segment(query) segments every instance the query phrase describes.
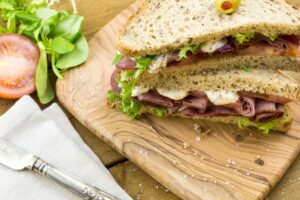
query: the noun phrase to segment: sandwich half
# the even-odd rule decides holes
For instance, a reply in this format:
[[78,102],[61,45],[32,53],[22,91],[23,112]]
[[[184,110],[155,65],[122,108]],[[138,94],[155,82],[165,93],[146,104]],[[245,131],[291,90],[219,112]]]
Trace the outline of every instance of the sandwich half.
[[154,62],[149,66],[149,72],[155,72],[163,69],[175,63],[184,66],[188,63],[195,63],[202,68],[236,68],[242,65],[249,67],[271,68],[288,70],[299,71],[300,67],[300,50],[299,46],[300,24],[300,10],[292,5],[288,4],[285,0],[261,0],[257,1],[249,0],[242,0],[239,9],[232,15],[221,14],[217,9],[214,0],[191,0],[187,1],[179,0],[147,0],[136,14],[131,17],[121,31],[118,41],[118,48],[122,55],[129,57],[134,57],[150,55],[155,56]]
[[282,0],[263,0],[257,1],[243,0],[237,12],[231,15],[225,15],[218,12],[213,1],[209,0],[172,1],[160,0],[147,0],[137,13],[131,17],[120,33],[118,43],[118,52],[113,62],[116,68],[111,78],[112,89],[108,94],[108,101],[110,105],[134,118],[144,113],[150,113],[160,117],[171,116],[176,116],[215,121],[234,124],[244,127],[253,126],[267,133],[271,130],[288,131],[292,120],[287,104],[293,100],[299,99],[300,89],[299,82],[281,70],[289,70],[296,74],[300,71],[300,11]]

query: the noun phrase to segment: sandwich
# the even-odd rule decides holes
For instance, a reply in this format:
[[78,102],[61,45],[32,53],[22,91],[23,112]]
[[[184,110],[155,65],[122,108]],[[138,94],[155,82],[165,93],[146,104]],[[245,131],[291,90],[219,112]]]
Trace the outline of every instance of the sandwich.
[[108,92],[108,101],[111,106],[133,118],[145,113],[153,114],[159,117],[176,116],[234,124],[242,128],[247,127],[255,127],[267,134],[270,130],[287,131],[290,127],[292,119],[287,103],[300,99],[300,83],[285,72],[289,71],[296,76],[300,73],[300,10],[283,0],[242,0],[237,11],[229,15],[220,13],[213,0],[191,0],[187,1],[179,0],[146,0],[139,10],[128,21],[120,32],[118,39],[118,52],[113,61],[115,69],[111,77],[112,90]]

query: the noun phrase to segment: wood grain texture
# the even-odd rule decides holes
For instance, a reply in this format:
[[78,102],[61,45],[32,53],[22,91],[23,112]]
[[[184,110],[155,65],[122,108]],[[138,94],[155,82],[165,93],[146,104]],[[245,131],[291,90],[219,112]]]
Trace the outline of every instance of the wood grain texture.
[[[78,11],[81,15],[85,17],[85,24],[83,28],[84,33],[88,39],[92,38],[96,32],[113,18],[116,14],[120,12],[129,5],[135,1],[136,0],[76,0]],[[58,8],[67,9],[67,10],[71,10],[72,6],[71,5],[70,0],[63,0],[58,6]]]
[[125,158],[109,146],[107,145],[102,141],[95,135],[91,133],[88,129],[79,123],[78,120],[73,117],[69,117],[70,121],[85,143],[89,145],[89,146],[99,158],[107,168],[108,167],[114,166],[117,162],[118,163],[128,160]]
[[123,188],[127,189],[128,194],[134,199],[145,200],[180,200],[180,198],[176,196],[163,186],[146,174],[139,168],[129,161],[125,161],[127,162],[122,163],[111,168],[109,170],[116,180]]
[[[128,158],[142,169],[176,194],[185,199],[262,199],[273,188],[296,157],[299,151],[300,111],[300,106],[295,103],[291,105],[295,115],[295,121],[291,130],[288,134],[275,133],[265,136],[253,130],[240,130],[233,126],[204,122],[197,122],[203,127],[213,130],[210,136],[204,139],[198,144],[195,139],[197,135],[192,126],[197,121],[176,118],[160,119],[146,116],[136,121],[131,121],[124,115],[111,109],[106,106],[106,93],[109,88],[109,81],[113,68],[111,61],[115,53],[115,43],[116,35],[120,27],[136,8],[136,4],[123,12],[99,32],[90,42],[90,55],[88,61],[81,67],[67,73],[65,79],[57,82],[57,93],[62,104],[80,121],[98,136]],[[258,165],[254,162],[258,157],[265,161],[263,166]],[[235,136],[239,134],[238,141]]]

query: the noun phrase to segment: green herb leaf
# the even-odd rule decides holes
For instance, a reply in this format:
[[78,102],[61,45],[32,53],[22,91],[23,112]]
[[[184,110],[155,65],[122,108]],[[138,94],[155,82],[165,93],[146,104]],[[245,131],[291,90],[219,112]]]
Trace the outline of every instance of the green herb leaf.
[[19,30],[18,33],[21,34],[31,35],[32,38],[35,38],[33,30],[34,32],[40,25],[40,21],[36,21],[36,22],[28,24],[22,24],[19,26]]
[[240,65],[240,69],[243,71],[247,72],[251,72],[250,68],[245,65]]
[[139,57],[135,59],[135,60],[137,64],[136,68],[138,68],[147,69],[150,65],[152,62],[154,58],[153,56],[147,56],[143,57]]
[[249,32],[245,33],[238,33],[232,36],[236,39],[235,40],[240,44],[243,44],[250,41],[255,37],[255,32]]
[[187,54],[190,52],[192,52],[194,55],[200,47],[200,45],[194,45],[192,46],[187,46],[180,49],[179,54],[179,60],[184,59],[182,58],[187,58]]
[[31,3],[31,5],[36,6],[40,6],[38,7],[43,6],[47,6],[48,2],[48,0],[32,0]]
[[88,45],[86,40],[81,31],[83,21],[83,17],[69,14],[67,11],[57,11],[48,6],[49,0],[0,0],[0,16],[1,20],[0,27],[0,33],[15,32],[25,36],[36,42],[41,50],[40,59],[36,72],[35,82],[39,98],[42,103],[47,103],[54,98],[54,91],[48,77],[48,63],[51,63],[52,70],[57,77],[61,79],[63,78],[61,72],[66,70],[71,67],[75,67],[85,62],[88,56]]
[[7,33],[8,33],[8,30],[0,26],[0,34]]
[[32,14],[25,12],[18,12],[16,16],[17,16],[18,20],[22,21],[21,22],[21,23],[25,23],[28,24],[33,23],[38,21],[38,18],[36,17]]
[[75,47],[76,46],[64,38],[62,37],[57,37],[52,41],[51,45],[54,51],[59,54],[63,54],[68,53],[74,50]]
[[38,45],[40,49],[40,57],[36,72],[35,78],[35,82],[39,99],[41,103],[46,104],[53,100],[54,98],[54,91],[51,85],[48,75],[48,64],[46,51],[44,45],[40,42],[39,41]]
[[155,108],[154,113],[154,115],[161,118],[166,117],[168,112],[167,113],[167,109],[163,108]]
[[0,9],[3,10],[8,10],[13,11],[14,9],[14,7],[12,3],[10,2],[5,1],[1,1],[0,4]]
[[67,39],[69,40],[73,40],[78,34],[81,30],[84,17],[73,15],[71,15],[64,18],[64,19],[59,22],[59,23],[55,28],[53,32],[53,35],[56,36],[62,36]]
[[116,54],[113,60],[112,65],[114,65],[121,61],[123,57],[124,56],[120,54]]
[[53,51],[51,56],[52,68],[52,69],[54,73],[59,79],[63,79],[63,77],[60,71],[56,66],[56,53],[57,52]]
[[36,17],[43,21],[44,21],[57,14],[57,11],[49,8],[40,8],[38,9],[34,12],[34,13]]
[[42,23],[42,29],[43,35],[48,36],[54,29],[59,22],[60,18],[61,18],[61,14],[60,13],[56,13],[58,14],[52,16],[46,20]]
[[[130,118],[134,119],[135,118],[139,115],[141,110],[141,106],[138,102],[134,101],[131,95],[137,79],[151,64],[154,58],[153,56],[146,56],[144,57],[139,57],[135,59],[136,63],[137,63],[135,71],[126,70],[122,70],[121,73],[120,79],[116,81],[118,81],[118,86],[122,88],[122,91],[120,95],[120,105],[117,109],[127,114]],[[108,94],[108,98],[112,100],[113,102],[114,98],[112,98],[111,94]],[[162,115],[162,111],[156,113],[159,115]]]
[[115,93],[111,90],[109,91],[108,92],[108,103],[111,104],[120,103],[121,102],[121,98],[120,95]]
[[65,70],[69,68],[77,66],[83,63],[87,60],[89,51],[88,44],[84,36],[80,33],[78,36],[78,37],[74,42],[75,47],[74,50],[68,53],[61,55],[58,59],[56,64],[58,69]]
[[271,32],[270,34],[269,32],[269,39],[273,42],[278,38],[279,34],[275,32]]
[[248,127],[253,126],[257,128],[263,132],[265,134],[267,134],[274,128],[275,124],[279,121],[276,119],[272,120],[267,122],[261,123],[250,121],[250,119],[245,117],[240,117],[238,120],[238,126],[242,129]]
[[277,121],[278,120],[274,120],[264,123],[262,123],[257,125],[257,128],[263,132],[264,134],[268,134],[270,131],[271,130],[273,129]]
[[15,33],[16,31],[16,16],[15,14],[11,14],[8,19],[7,24],[7,30],[11,33]]
[[248,118],[244,117],[240,117],[238,120],[238,124],[239,128],[243,129],[251,125],[252,123]]

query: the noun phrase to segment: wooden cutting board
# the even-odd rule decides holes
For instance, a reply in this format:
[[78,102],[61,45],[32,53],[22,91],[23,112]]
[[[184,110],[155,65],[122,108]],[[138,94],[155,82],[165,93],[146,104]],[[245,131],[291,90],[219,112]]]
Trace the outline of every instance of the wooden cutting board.
[[[109,88],[110,76],[114,68],[111,63],[116,51],[116,36],[120,27],[137,8],[142,1],[138,1],[119,15],[102,29],[90,42],[90,53],[88,61],[81,67],[68,72],[63,80],[57,81],[57,94],[60,101],[77,119],[99,137],[133,162],[146,172],[183,199],[202,200],[244,200],[263,199],[279,180],[299,153],[300,141],[300,103],[291,103],[295,120],[291,129],[287,134],[275,133],[264,135],[252,129],[241,130],[234,126],[177,118],[159,119],[149,116],[145,116],[138,120],[134,121],[129,120],[125,115],[107,107],[106,102],[106,95]],[[210,134],[206,137],[202,134],[197,133],[193,128],[196,123],[206,130],[212,130]]]

